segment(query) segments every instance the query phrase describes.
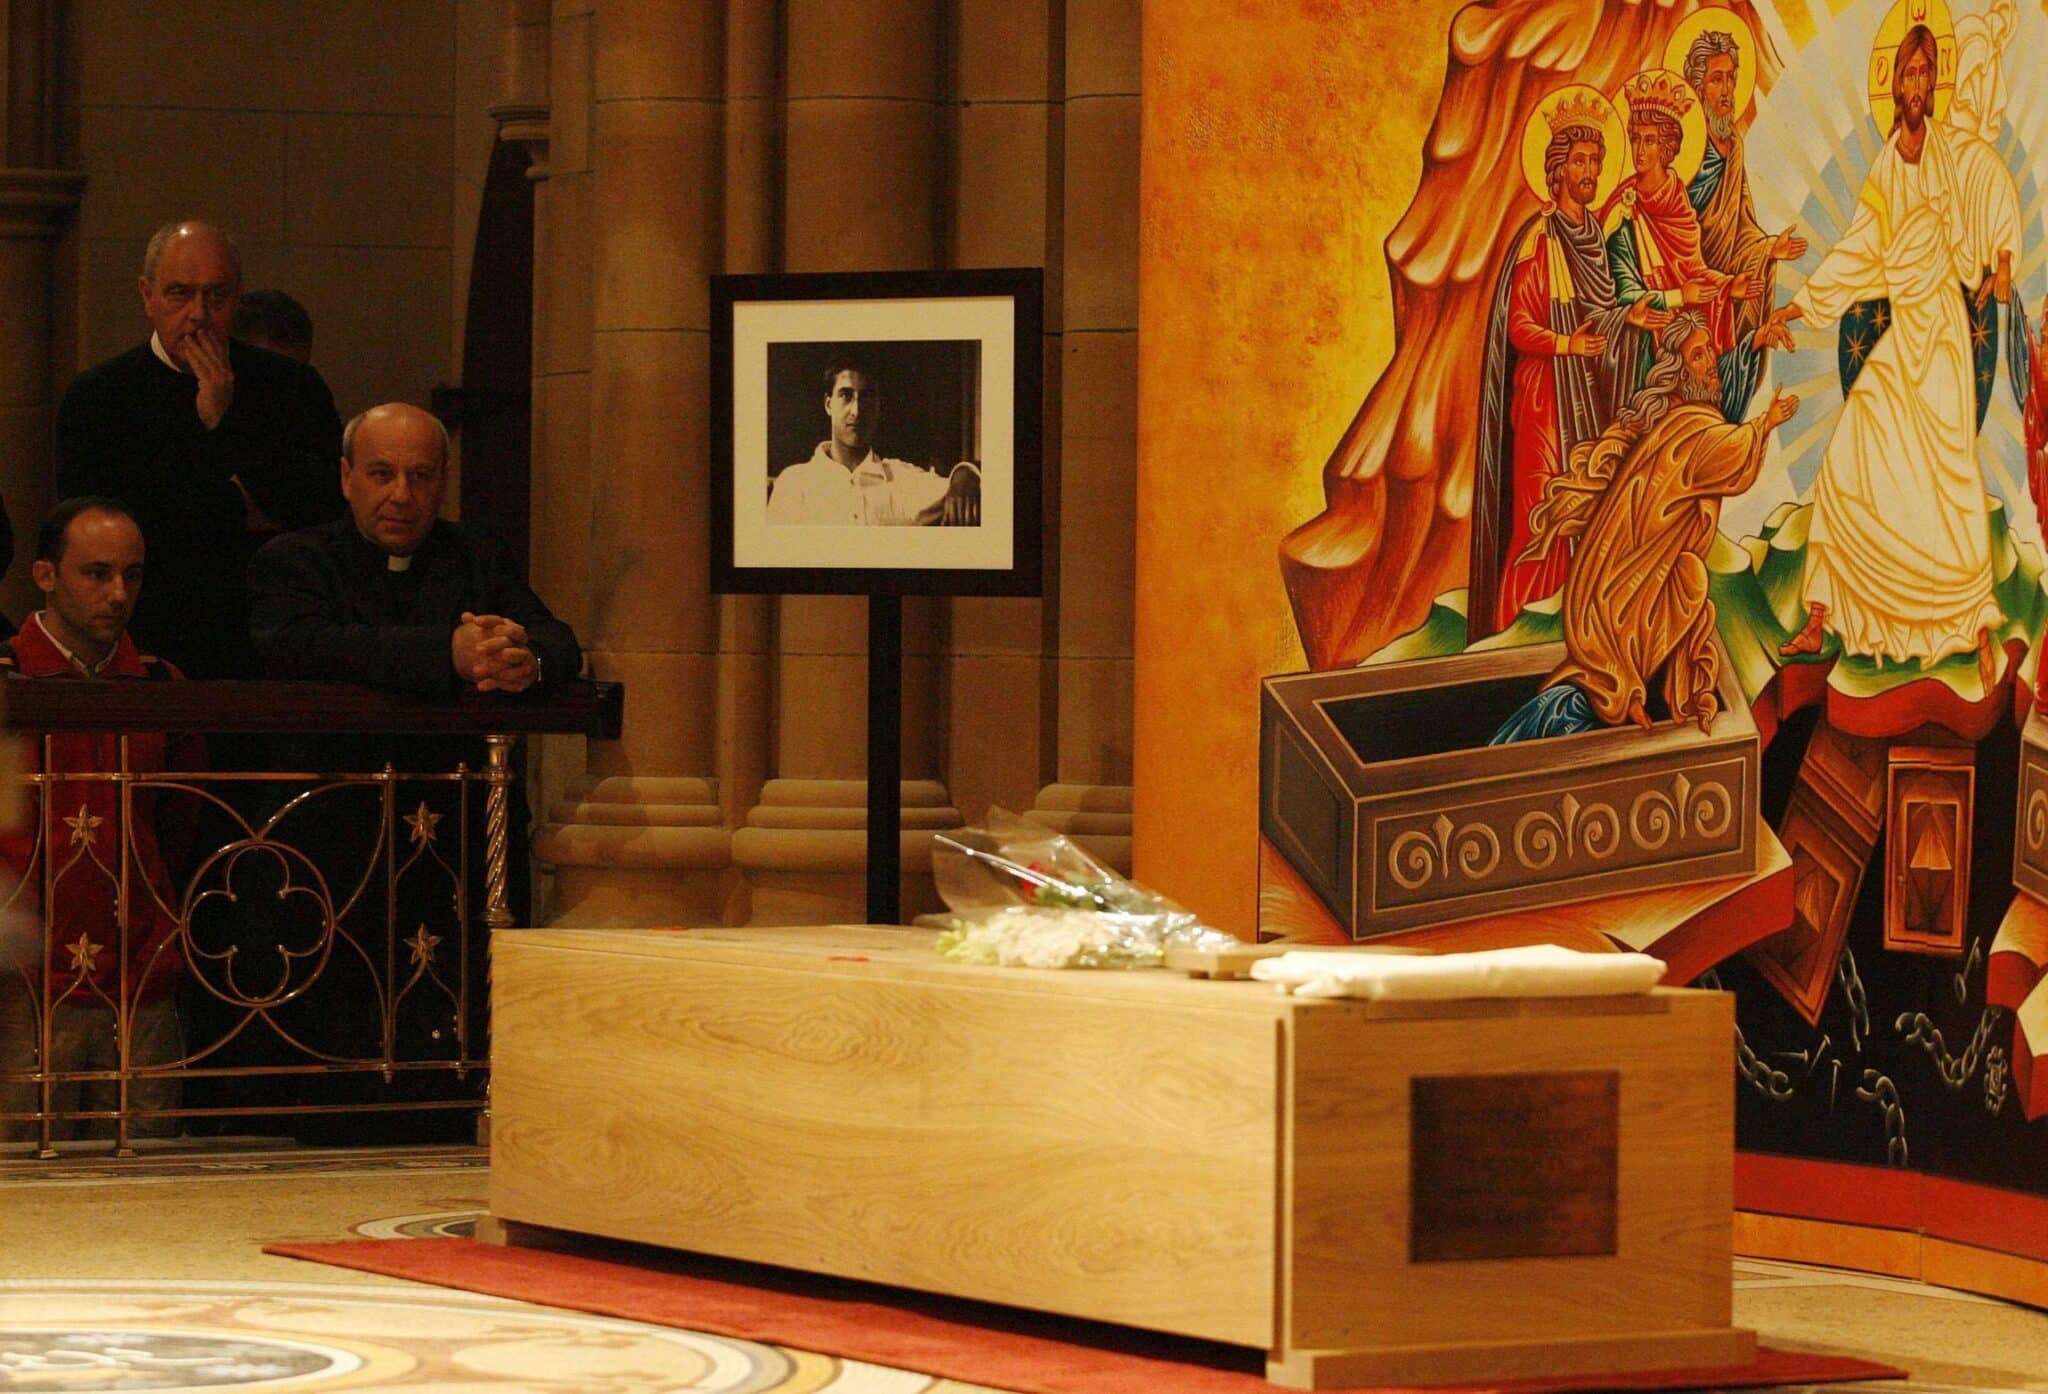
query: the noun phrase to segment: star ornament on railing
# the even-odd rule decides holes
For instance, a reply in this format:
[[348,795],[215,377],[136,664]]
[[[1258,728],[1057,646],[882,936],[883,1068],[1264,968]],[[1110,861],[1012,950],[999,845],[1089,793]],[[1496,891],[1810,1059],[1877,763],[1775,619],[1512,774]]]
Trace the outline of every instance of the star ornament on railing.
[[105,946],[92,941],[88,935],[82,935],[65,947],[71,952],[71,968],[74,973],[82,974],[91,973],[95,959]]
[[104,819],[92,813],[86,805],[81,805],[75,814],[62,820],[71,830],[70,842],[72,846],[93,846],[96,842],[97,831]]
[[429,934],[423,922],[411,937],[404,941],[411,952],[411,965],[418,967],[426,966],[430,963],[438,946],[442,941],[441,936]]
[[411,828],[410,839],[415,844],[431,844],[435,841],[437,826],[444,815],[431,811],[423,800],[417,810],[402,820]]

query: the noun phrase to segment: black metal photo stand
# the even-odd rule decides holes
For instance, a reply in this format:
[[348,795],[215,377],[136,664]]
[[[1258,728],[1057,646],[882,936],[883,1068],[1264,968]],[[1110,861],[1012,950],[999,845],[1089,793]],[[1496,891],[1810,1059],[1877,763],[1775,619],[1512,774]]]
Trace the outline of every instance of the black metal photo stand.
[[[860,594],[868,603],[866,915],[871,924],[897,924],[901,917],[903,596],[1034,596],[1042,594],[1043,271],[1029,268],[716,276],[711,281],[709,585],[714,593],[786,595]],[[809,518],[762,521],[775,476],[823,427],[824,385],[798,368],[830,366],[849,343],[861,351],[858,362],[888,361],[905,414],[930,425],[917,468],[976,466],[981,512],[965,549],[932,549],[925,528],[849,526]],[[991,458],[981,457],[984,426],[1004,424]],[[982,420],[984,399],[1008,404],[1003,417]],[[747,422],[745,451],[736,444],[736,421]],[[997,373],[1008,375],[1000,393],[986,389]]]
[[867,919],[870,924],[893,925],[900,921],[900,891],[902,627],[902,596],[876,593],[868,596],[867,837]]

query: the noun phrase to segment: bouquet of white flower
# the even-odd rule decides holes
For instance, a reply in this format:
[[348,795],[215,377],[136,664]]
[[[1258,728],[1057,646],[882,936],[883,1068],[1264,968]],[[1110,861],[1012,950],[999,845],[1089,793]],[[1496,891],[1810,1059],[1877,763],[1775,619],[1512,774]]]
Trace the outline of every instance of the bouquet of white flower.
[[944,929],[938,951],[955,960],[1008,966],[1093,968],[1158,966],[1168,948],[1223,949],[1238,943],[1233,937],[1201,924],[1196,916],[1163,897],[1120,876],[1064,836],[998,809],[991,809],[987,827],[934,839],[934,879],[950,913],[931,918]]

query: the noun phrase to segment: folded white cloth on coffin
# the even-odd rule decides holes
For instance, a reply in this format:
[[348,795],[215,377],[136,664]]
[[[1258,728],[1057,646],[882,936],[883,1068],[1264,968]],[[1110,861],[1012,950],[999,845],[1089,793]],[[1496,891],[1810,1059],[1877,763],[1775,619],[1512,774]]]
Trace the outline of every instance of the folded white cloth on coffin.
[[1484,951],[1417,956],[1295,949],[1251,965],[1251,977],[1277,984],[1297,996],[1401,1000],[1630,995],[1648,993],[1665,974],[1664,962],[1639,953],[1586,953],[1550,944]]

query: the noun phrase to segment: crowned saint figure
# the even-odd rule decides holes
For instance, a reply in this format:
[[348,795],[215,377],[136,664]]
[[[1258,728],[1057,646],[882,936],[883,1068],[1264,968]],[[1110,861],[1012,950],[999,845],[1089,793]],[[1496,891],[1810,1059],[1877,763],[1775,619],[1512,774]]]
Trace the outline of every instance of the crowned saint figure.
[[1548,479],[1563,471],[1572,447],[1597,437],[1627,401],[1642,362],[1645,329],[1662,328],[1671,315],[1646,299],[1624,304],[1617,297],[1600,223],[1593,211],[1618,179],[1619,112],[1598,90],[1576,84],[1541,103],[1524,133],[1524,174],[1543,206],[1511,236],[1494,289],[1488,326],[1471,510],[1471,552],[1467,613],[1468,643],[1506,628],[1526,603],[1553,594],[1564,582],[1569,559],[1564,548],[1542,558],[1526,558],[1530,515]]
[[1661,310],[1697,309],[1717,357],[1737,344],[1737,306],[1760,291],[1759,279],[1747,272],[1732,275],[1712,268],[1703,256],[1701,224],[1687,194],[1686,181],[1678,167],[1683,150],[1696,163],[1704,139],[1687,140],[1688,123],[1704,132],[1693,94],[1680,75],[1656,69],[1636,73],[1624,84],[1623,101],[1634,172],[1622,180],[1600,214],[1618,299],[1627,305],[1648,298]]

